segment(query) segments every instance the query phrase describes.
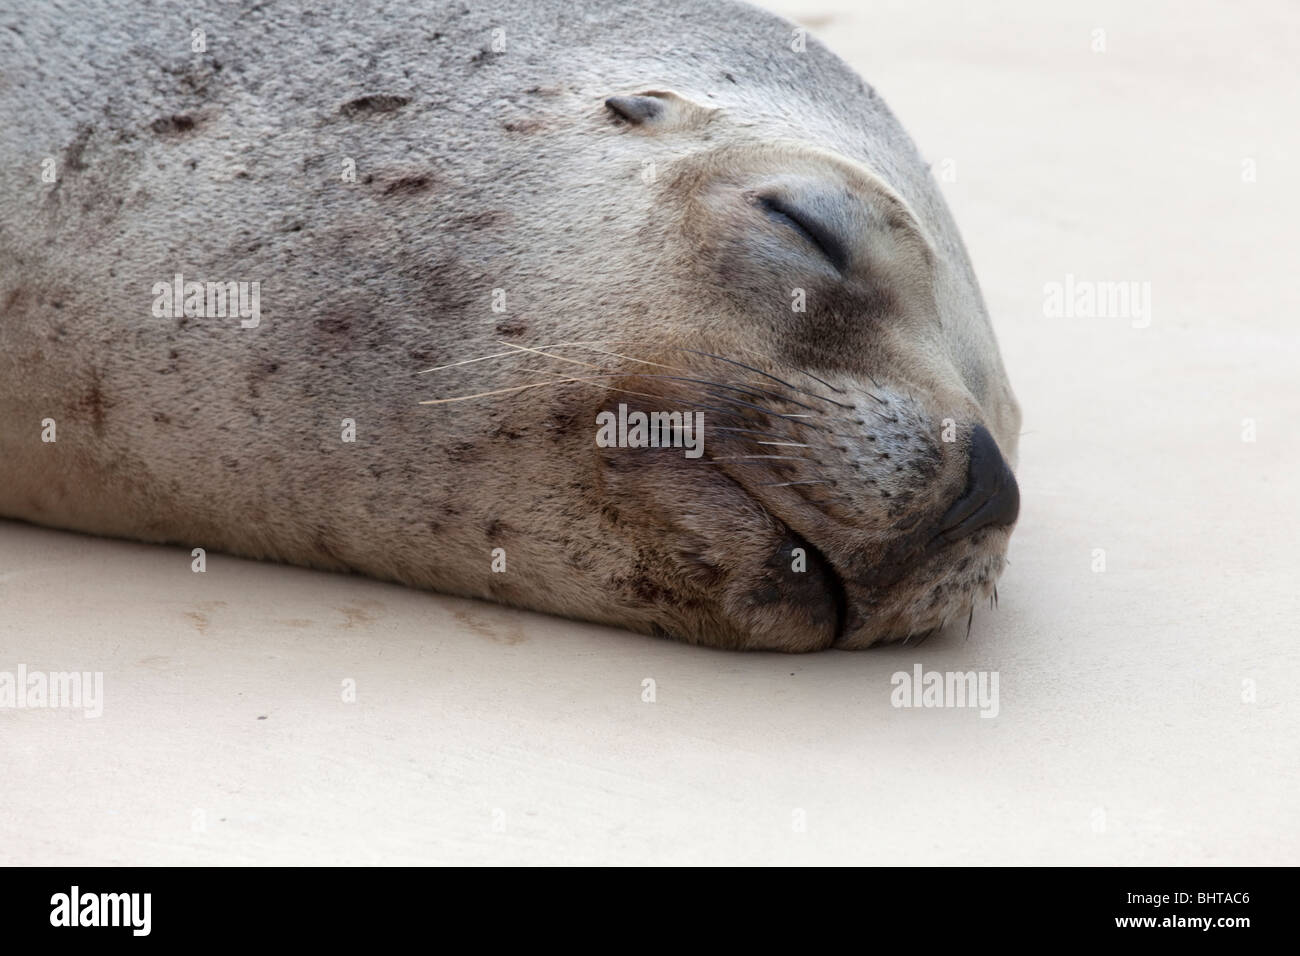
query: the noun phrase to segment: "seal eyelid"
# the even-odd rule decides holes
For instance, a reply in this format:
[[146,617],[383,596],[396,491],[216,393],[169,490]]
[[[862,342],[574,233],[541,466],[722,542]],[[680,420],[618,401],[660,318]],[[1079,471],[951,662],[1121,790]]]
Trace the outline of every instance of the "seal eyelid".
[[782,222],[797,231],[819,251],[838,271],[843,272],[847,266],[849,259],[847,251],[837,236],[823,224],[803,210],[779,196],[757,195],[756,201],[772,219]]

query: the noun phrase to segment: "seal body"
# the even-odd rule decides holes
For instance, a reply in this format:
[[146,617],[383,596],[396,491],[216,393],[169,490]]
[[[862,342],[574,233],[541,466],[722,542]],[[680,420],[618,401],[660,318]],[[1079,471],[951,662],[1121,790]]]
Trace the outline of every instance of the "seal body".
[[[198,0],[180,11],[134,0],[88,1],[3,14],[0,55],[0,515],[71,529],[335,569],[723,646],[791,650],[862,646],[933,630],[991,591],[1015,517],[1013,462],[1020,418],[966,253],[924,161],[878,95],[829,51],[782,20],[747,6],[706,2],[369,3],[236,5]],[[704,415],[704,454],[597,442],[598,416],[619,408]]]

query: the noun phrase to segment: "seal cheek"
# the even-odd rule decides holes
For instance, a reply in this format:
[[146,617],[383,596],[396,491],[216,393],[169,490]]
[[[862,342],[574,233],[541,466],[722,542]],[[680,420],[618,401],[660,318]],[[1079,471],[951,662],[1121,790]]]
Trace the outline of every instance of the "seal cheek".
[[838,579],[820,553],[759,505],[747,492],[717,469],[685,458],[677,450],[600,448],[598,476],[600,497],[618,516],[609,520],[608,530],[628,543],[629,563],[617,577],[621,600],[657,623],[657,631],[694,642],[737,649],[800,652],[828,648],[834,641],[840,628]]
[[757,649],[774,649],[786,651],[808,651],[824,649],[833,644],[840,630],[845,610],[844,592],[837,576],[817,550],[795,534],[787,532],[774,554],[759,570],[756,578],[746,583],[747,587],[734,589],[723,602],[726,612],[748,635],[747,646]]

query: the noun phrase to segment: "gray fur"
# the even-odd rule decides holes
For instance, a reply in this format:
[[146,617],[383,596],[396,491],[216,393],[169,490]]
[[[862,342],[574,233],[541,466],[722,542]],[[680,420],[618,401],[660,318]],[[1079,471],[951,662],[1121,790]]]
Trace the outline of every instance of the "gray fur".
[[[931,400],[915,425],[926,430],[949,408],[963,422],[985,418],[1010,457],[1019,421],[969,263],[944,204],[915,148],[873,90],[815,40],[794,53],[791,24],[745,5],[704,2],[351,3],[347,4],[84,1],[0,13],[0,514],[68,528],[334,568],[727,646],[824,647],[826,631],[775,609],[771,634],[727,601],[748,589],[745,547],[729,539],[729,523],[749,514],[756,558],[791,526],[810,536],[785,503],[702,478],[693,507],[664,520],[627,516],[657,491],[607,468],[591,447],[594,409],[610,397],[591,384],[437,407],[420,400],[518,385],[519,362],[486,362],[425,376],[420,370],[520,345],[608,339],[660,359],[682,344],[739,357],[742,346],[852,386],[874,377],[899,404],[917,390]],[[766,295],[771,270],[731,271],[711,213],[691,214],[698,155],[723,146],[757,158],[772,143],[791,143],[868,168],[906,205],[927,240],[926,316],[880,331],[827,304],[817,330],[745,300]],[[153,317],[151,286],[178,273],[197,280],[261,282],[261,326],[243,330],[237,319]],[[638,127],[605,106],[607,97],[669,90],[682,98]],[[962,464],[943,448],[945,467],[916,497],[929,514],[954,492]],[[865,594],[883,545],[845,544],[832,532],[822,550],[860,552]],[[857,643],[901,636],[935,622],[903,616]],[[510,571],[490,573],[491,548],[505,547]],[[962,595],[990,584],[996,569],[964,581]],[[43,419],[57,420],[57,443],[39,441]],[[340,442],[341,420],[356,420],[357,442]],[[191,52],[191,30],[205,30],[207,52]],[[770,295],[788,304],[786,276],[776,277]],[[507,311],[491,311],[493,289],[506,290]],[[54,158],[57,182],[40,181],[44,159]],[[343,159],[356,160],[356,183],[342,181]],[[717,573],[699,584],[693,560]],[[912,584],[901,608],[929,592]],[[812,270],[811,295],[830,280]]]

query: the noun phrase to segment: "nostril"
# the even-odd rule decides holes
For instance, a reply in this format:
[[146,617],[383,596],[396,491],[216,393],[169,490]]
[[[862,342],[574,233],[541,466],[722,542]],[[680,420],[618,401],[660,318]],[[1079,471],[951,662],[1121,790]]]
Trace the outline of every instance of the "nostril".
[[992,436],[983,425],[976,425],[971,434],[967,485],[965,491],[944,515],[940,522],[939,537],[948,541],[959,539],[989,525],[1012,525],[1018,517],[1019,495],[1017,482]]

